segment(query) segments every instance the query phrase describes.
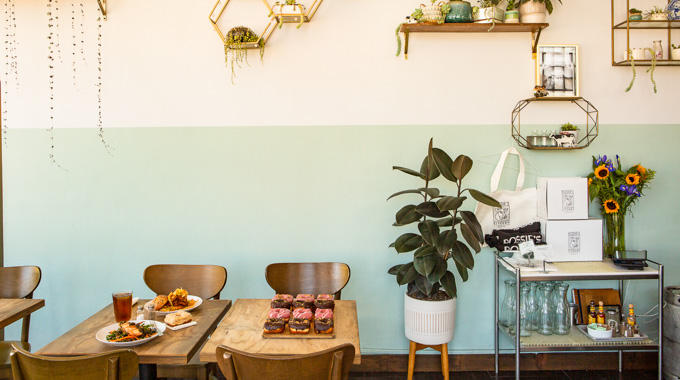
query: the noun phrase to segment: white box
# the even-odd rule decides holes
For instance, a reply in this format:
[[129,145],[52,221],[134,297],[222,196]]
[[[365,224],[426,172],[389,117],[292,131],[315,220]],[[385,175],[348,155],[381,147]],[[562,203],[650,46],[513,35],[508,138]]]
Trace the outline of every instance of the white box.
[[553,261],[557,262],[570,261],[602,261],[603,257],[602,250],[603,244],[602,223],[602,219],[572,220],[548,220],[542,219],[541,223],[545,238],[545,242],[553,247]]
[[540,218],[551,220],[583,220],[588,219],[588,208],[589,204],[587,182],[587,178],[575,177],[566,177],[562,178],[556,177],[539,177],[537,180],[537,213]]

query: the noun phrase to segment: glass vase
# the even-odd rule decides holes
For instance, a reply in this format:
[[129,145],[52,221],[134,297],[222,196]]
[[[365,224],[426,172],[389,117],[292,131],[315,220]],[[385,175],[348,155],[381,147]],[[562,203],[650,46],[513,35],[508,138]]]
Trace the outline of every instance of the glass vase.
[[499,320],[502,325],[507,327],[514,326],[516,315],[515,316],[516,308],[516,295],[515,280],[505,280],[505,296],[502,304],[501,309]]
[[605,258],[611,258],[615,257],[615,253],[617,250],[622,251],[626,249],[625,238],[625,213],[619,212],[606,215],[604,219],[605,225],[605,235],[604,248]]
[[548,284],[543,285],[539,285],[539,290],[542,294],[541,299],[541,303],[539,307],[539,318],[538,333],[544,335],[552,335],[553,331],[552,320],[552,314],[550,308],[551,293],[552,289]]
[[556,302],[554,314],[553,329],[554,334],[563,335],[569,334],[571,326],[570,317],[570,309],[567,300],[567,292],[569,285],[562,284],[557,287],[556,295]]

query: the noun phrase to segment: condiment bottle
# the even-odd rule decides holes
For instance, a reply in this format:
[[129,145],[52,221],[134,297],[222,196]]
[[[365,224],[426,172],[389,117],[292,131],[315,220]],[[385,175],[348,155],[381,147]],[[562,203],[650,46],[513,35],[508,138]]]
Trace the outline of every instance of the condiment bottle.
[[588,324],[596,323],[597,319],[596,317],[595,306],[594,301],[591,300],[589,307],[588,320]]
[[604,325],[605,323],[605,319],[604,306],[603,301],[599,301],[599,306],[597,315],[596,320],[597,318],[597,323],[600,324]]
[[634,310],[634,306],[633,304],[629,304],[629,314],[627,320],[628,325],[632,326],[636,325],[636,320]]
[[144,320],[144,310],[142,305],[139,305],[137,309],[136,319],[139,320]]

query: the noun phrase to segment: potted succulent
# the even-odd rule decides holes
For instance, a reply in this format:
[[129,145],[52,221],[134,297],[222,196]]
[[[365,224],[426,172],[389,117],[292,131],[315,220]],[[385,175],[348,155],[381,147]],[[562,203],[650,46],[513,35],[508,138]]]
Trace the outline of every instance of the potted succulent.
[[628,19],[631,21],[637,21],[642,20],[642,11],[635,8],[631,8],[628,12]]
[[445,17],[445,22],[450,23],[468,23],[473,22],[472,11],[471,4],[467,1],[457,0],[449,1],[448,5],[450,9],[449,13]]
[[237,65],[240,69],[241,63],[245,62],[248,65],[247,57],[248,49],[252,49],[256,48],[260,50],[260,59],[262,60],[264,52],[264,41],[260,38],[249,28],[242,26],[238,26],[229,30],[225,37],[224,43],[225,57],[225,61],[231,68],[231,81],[234,85],[235,72],[235,68]]
[[578,139],[579,129],[578,127],[570,123],[565,123],[561,125],[561,134],[570,134],[574,136],[574,141],[576,142],[580,141]]
[[520,0],[508,0],[508,2],[505,14],[505,23],[519,23],[519,12],[518,8]]
[[498,22],[502,23],[504,19],[504,10],[497,6],[500,2],[500,0],[478,0],[479,5],[473,8],[473,17],[475,23],[494,23]]
[[680,46],[676,46],[675,44],[671,44],[672,50],[671,48],[670,54],[670,58],[673,60],[680,60]]
[[[546,16],[546,9],[549,15],[553,13],[553,5],[552,0],[519,0],[520,2],[519,10],[520,16],[520,22],[525,23],[544,23]],[[562,4],[561,0],[558,1]]]
[[[388,274],[395,275],[398,285],[408,285],[405,297],[405,335],[410,340],[422,344],[433,345],[447,343],[453,338],[455,322],[455,311],[457,288],[453,270],[454,265],[463,282],[468,280],[468,271],[474,269],[474,258],[472,251],[479,252],[483,243],[482,228],[473,212],[460,209],[469,196],[480,202],[495,207],[501,206],[496,200],[476,190],[462,187],[462,181],[472,167],[473,162],[468,156],[460,155],[453,161],[445,151],[434,147],[431,138],[426,156],[419,171],[396,166],[392,168],[419,178],[425,185],[416,189],[397,192],[388,198],[416,194],[420,200],[415,204],[408,204],[397,211],[394,226],[417,226],[417,230],[400,235],[391,245],[398,253],[414,252],[413,259],[404,264],[398,264],[389,269]],[[455,196],[444,195],[438,188],[432,187],[432,182],[440,176],[455,184]]]
[[429,23],[435,23],[440,24],[444,23],[446,14],[448,14],[450,8],[448,4],[441,1],[437,4],[435,0],[431,0],[431,5],[426,6],[424,3],[419,6],[422,11],[422,22]]
[[654,6],[654,7],[646,12],[647,16],[648,16],[649,20],[657,21],[668,20],[668,15],[666,10],[657,6]]
[[294,0],[286,0],[283,4],[278,1],[276,1],[270,12],[269,17],[274,16],[278,22],[279,28],[281,28],[284,22],[297,22],[296,28],[299,29],[304,23],[306,19],[305,7]]

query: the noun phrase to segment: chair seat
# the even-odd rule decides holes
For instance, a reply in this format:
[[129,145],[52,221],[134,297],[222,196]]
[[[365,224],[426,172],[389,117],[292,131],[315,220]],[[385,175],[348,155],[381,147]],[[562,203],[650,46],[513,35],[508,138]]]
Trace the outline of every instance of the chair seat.
[[30,351],[30,345],[28,342],[18,341],[0,341],[0,367],[10,366],[10,355],[13,351],[12,345],[13,343],[19,346],[26,351]]

